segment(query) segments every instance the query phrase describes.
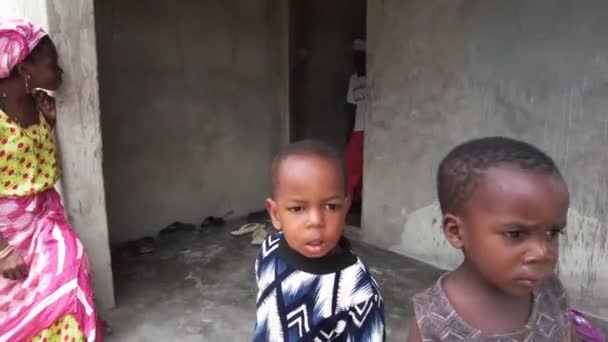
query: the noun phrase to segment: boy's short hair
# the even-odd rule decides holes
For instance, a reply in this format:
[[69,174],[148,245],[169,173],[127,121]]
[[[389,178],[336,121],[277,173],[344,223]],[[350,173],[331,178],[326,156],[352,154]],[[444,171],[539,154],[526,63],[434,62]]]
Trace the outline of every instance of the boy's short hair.
[[469,141],[457,146],[441,161],[437,174],[437,189],[440,206],[443,213],[449,212],[453,213],[459,210],[464,202],[468,200],[486,170],[490,168],[506,165],[514,166],[526,170],[541,172],[562,179],[561,173],[552,158],[534,146],[525,142],[505,137],[487,137]]
[[338,167],[338,171],[342,180],[341,184],[345,190],[346,188],[346,172],[344,162],[342,156],[332,147],[326,143],[316,140],[303,140],[289,144],[276,154],[272,162],[271,170],[272,188],[272,192],[274,193],[276,189],[277,178],[279,169],[283,161],[293,156],[314,156],[323,158],[335,162]]

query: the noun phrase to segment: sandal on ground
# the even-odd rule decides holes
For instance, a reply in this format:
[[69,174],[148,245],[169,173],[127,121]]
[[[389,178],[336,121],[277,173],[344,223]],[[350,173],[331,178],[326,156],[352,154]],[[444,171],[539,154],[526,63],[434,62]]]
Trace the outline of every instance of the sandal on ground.
[[229,210],[222,216],[221,217],[209,216],[204,219],[200,226],[201,228],[212,227],[220,227],[225,225],[227,220],[230,216],[234,214],[234,210]]
[[175,222],[163,229],[159,232],[159,236],[163,237],[164,236],[170,235],[175,233],[188,232],[193,232],[195,229],[194,225],[190,224],[187,224],[179,222]]
[[264,228],[264,225],[257,223],[249,223],[242,226],[237,230],[231,232],[232,237],[233,236],[240,236],[252,233],[258,229],[260,228]]
[[225,225],[226,221],[221,217],[207,216],[201,224],[200,226],[201,228],[210,227],[220,227]]
[[263,244],[264,241],[268,235],[268,233],[266,230],[264,225],[260,225],[260,227],[253,232],[252,236],[252,240],[251,244],[255,246],[259,246]]

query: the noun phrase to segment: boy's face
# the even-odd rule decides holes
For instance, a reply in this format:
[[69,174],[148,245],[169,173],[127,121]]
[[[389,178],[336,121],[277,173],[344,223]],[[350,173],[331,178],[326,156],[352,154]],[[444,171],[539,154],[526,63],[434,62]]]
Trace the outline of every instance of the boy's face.
[[334,161],[314,155],[290,156],[281,163],[276,173],[274,198],[267,200],[267,207],[275,227],[283,232],[286,240],[291,248],[306,257],[317,258],[332,253],[337,247],[342,234],[346,216],[351,201],[345,196],[343,181],[338,166]]
[[[505,293],[515,296],[523,296],[528,295],[552,275],[558,260],[558,237],[566,226],[569,197],[567,186],[559,178],[537,171],[527,171],[514,167],[506,166],[485,171],[478,185],[458,216],[445,215],[444,222],[447,236],[453,246],[463,249],[466,261],[474,267],[484,279]],[[451,233],[457,232],[458,238]]]

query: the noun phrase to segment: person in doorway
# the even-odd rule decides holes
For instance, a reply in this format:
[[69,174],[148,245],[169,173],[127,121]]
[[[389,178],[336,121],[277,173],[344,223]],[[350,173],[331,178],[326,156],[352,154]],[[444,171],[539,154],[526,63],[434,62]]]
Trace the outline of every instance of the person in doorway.
[[341,155],[326,144],[313,141],[301,141],[288,146],[274,158],[271,169],[273,192],[266,205],[274,226],[280,232],[269,236],[264,242],[256,261],[256,277],[259,290],[257,298],[257,316],[253,341],[333,341],[380,342],[385,340],[384,306],[378,285],[362,262],[351,250],[349,241],[342,236],[350,201],[345,191],[345,173]]
[[366,60],[365,40],[358,39],[353,42],[352,50],[355,72],[350,76],[346,100],[348,104],[354,106],[355,118],[354,123],[350,137],[346,147],[344,156],[347,173],[347,193],[352,199],[355,206],[359,204],[361,200],[362,191],[363,169],[364,134],[367,112]]
[[440,163],[437,177],[438,197],[443,216],[444,234],[451,245],[464,253],[464,260],[457,269],[442,276],[433,287],[413,297],[415,317],[410,326],[409,342],[428,341],[526,341],[549,342],[578,340],[571,326],[567,293],[554,272],[558,261],[559,236],[565,232],[569,201],[568,188],[554,161],[536,147],[510,138],[492,137],[469,141],[455,148]]
[[55,123],[56,115],[54,99],[40,89],[56,90],[61,84],[63,71],[59,66],[56,48],[47,34],[39,27],[21,18],[0,17],[0,341],[102,341],[102,329],[97,329],[97,319],[89,277],[89,263],[80,240],[67,222],[60,198],[54,187],[60,176],[59,162],[52,130]]

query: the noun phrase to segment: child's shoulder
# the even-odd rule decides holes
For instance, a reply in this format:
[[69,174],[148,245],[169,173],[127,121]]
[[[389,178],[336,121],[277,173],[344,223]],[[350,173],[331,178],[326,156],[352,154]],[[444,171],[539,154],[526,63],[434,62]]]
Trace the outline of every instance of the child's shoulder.
[[[424,311],[435,310],[448,311],[452,310],[449,300],[442,287],[442,280],[450,273],[445,273],[436,281],[434,285],[418,293],[413,297],[414,307]],[[552,275],[536,292],[536,296],[544,300],[538,300],[536,304],[541,304],[544,302],[559,304],[560,308],[567,310],[569,305],[567,293],[562,283],[557,275]]]
[[422,318],[431,313],[436,313],[450,315],[452,309],[448,299],[443,290],[441,285],[442,281],[449,273],[445,273],[430,287],[414,295],[413,298],[415,317]]
[[255,263],[255,271],[257,284],[261,289],[269,287],[275,280],[278,250],[280,244],[283,239],[283,235],[279,233],[271,233],[265,239],[260,247]]
[[257,258],[258,262],[267,259],[276,257],[277,251],[281,242],[285,238],[281,232],[270,232],[264,240],[261,245],[258,252]]

